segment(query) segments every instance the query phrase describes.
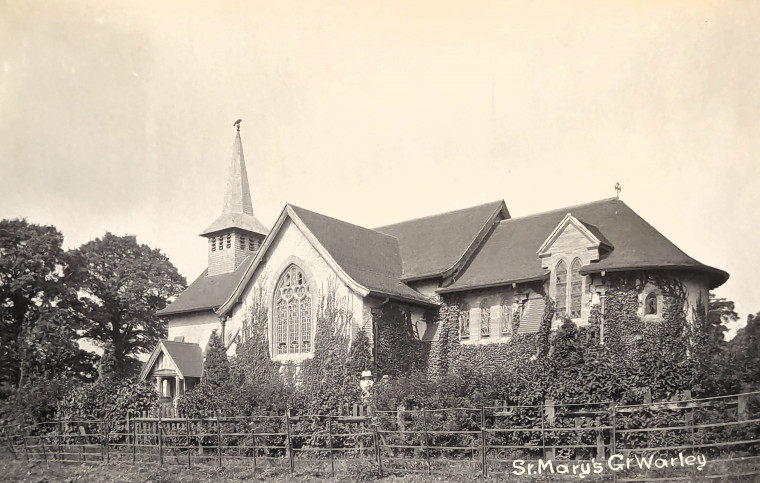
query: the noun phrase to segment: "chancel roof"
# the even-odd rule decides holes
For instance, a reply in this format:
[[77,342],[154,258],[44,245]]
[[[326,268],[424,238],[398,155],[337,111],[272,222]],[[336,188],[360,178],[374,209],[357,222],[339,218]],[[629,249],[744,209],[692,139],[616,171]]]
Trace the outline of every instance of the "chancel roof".
[[614,198],[523,217],[500,221],[482,245],[477,254],[449,286],[438,291],[442,293],[517,282],[543,279],[549,272],[542,268],[536,250],[568,213],[580,221],[610,249],[603,250],[601,259],[581,268],[581,273],[609,272],[626,270],[665,269],[694,270],[707,273],[713,287],[724,283],[728,276],[725,272],[705,265],[687,255],[620,200]]
[[406,280],[440,276],[457,265],[465,256],[476,240],[481,235],[498,219],[509,218],[509,214],[503,201],[498,201],[468,208],[402,222],[377,228],[374,230],[394,237],[398,240],[403,268],[402,278]]

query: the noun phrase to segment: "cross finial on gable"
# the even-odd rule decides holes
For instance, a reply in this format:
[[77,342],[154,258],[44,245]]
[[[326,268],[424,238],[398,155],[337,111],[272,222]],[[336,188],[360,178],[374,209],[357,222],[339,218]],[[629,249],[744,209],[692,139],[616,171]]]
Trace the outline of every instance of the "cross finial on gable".
[[616,198],[619,199],[620,193],[622,189],[620,183],[618,182],[616,182],[615,188],[616,194]]

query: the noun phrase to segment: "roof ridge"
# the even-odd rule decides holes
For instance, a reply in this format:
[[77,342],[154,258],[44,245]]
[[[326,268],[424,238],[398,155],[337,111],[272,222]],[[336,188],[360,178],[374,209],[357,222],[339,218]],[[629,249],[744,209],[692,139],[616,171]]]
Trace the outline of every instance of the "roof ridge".
[[441,216],[448,215],[481,207],[489,205],[493,205],[505,202],[501,198],[500,200],[489,202],[449,211],[413,218],[389,224],[374,228],[373,230],[378,230],[387,228],[398,225],[421,220]]
[[[561,212],[566,210],[570,210],[610,201],[620,201],[622,204],[622,200],[614,197],[602,199],[584,203],[559,208],[536,213],[516,217],[512,217],[508,219],[502,220],[498,223],[505,223],[505,222],[522,220],[534,217],[541,216],[552,213]],[[579,217],[579,221],[583,221]]]
[[301,210],[338,222],[363,230],[379,235],[386,237],[391,238],[398,242],[397,237],[369,228],[337,218],[294,205],[290,203],[286,203],[286,205],[296,209]]

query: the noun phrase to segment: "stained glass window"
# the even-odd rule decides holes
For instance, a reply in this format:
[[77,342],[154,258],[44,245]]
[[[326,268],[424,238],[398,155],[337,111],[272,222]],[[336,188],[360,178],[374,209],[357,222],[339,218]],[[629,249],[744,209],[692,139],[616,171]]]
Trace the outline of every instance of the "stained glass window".
[[469,339],[470,333],[469,318],[469,305],[465,304],[460,306],[459,321],[459,327],[460,339]]
[[645,315],[656,315],[658,307],[657,306],[657,294],[654,292],[650,292],[645,299]]
[[511,335],[512,327],[512,314],[510,305],[507,299],[503,299],[501,305],[501,331],[502,335]]
[[490,315],[491,309],[490,304],[487,299],[482,299],[480,306],[480,331],[481,337],[490,337]]
[[312,332],[311,298],[308,285],[302,271],[296,265],[290,265],[282,275],[276,289],[275,310],[275,339],[277,343],[276,352],[280,354],[288,354],[309,352],[311,350]]
[[556,266],[554,275],[555,279],[556,307],[556,312],[559,314],[564,314],[567,310],[567,266],[564,260],[560,260]]
[[570,286],[571,284],[570,303],[570,314],[571,318],[578,318],[581,316],[582,296],[582,288],[583,282],[580,273],[581,263],[580,259],[576,258],[571,265]]

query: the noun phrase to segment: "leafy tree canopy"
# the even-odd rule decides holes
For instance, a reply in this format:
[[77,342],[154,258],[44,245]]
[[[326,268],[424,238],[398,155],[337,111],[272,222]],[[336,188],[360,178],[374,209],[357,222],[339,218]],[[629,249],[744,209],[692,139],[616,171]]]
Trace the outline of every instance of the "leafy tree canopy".
[[132,373],[139,365],[136,356],[150,351],[165,333],[165,325],[155,313],[167,306],[168,299],[179,294],[185,287],[186,281],[164,254],[143,244],[138,244],[134,236],[117,236],[107,232],[104,237],[96,239],[71,252],[72,277],[76,280],[80,303],[80,313],[83,324],[83,336],[93,340],[102,347],[111,347],[116,373]]
[[79,322],[73,311],[77,303],[76,291],[72,287],[68,273],[71,259],[62,247],[63,236],[55,227],[32,224],[22,219],[0,220],[0,381],[19,387],[23,386],[31,375],[74,377],[94,375],[93,357],[79,348],[76,342]]

